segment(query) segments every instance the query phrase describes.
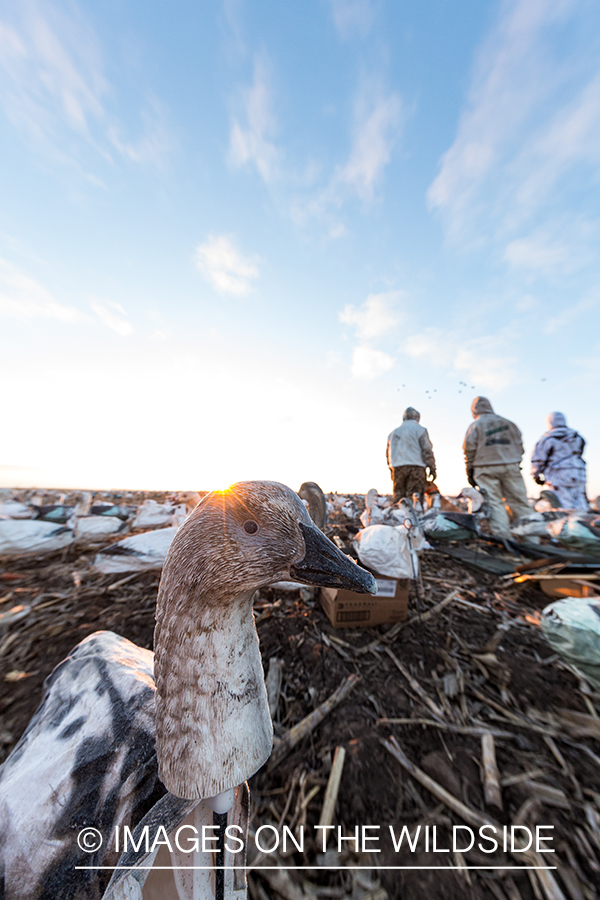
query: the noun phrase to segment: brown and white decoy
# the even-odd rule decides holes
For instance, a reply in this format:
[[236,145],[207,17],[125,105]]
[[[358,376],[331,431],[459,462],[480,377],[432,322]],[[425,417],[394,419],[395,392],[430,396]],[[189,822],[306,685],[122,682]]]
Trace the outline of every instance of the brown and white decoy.
[[[272,728],[251,602],[255,590],[280,580],[290,580],[375,593],[374,577],[347,557],[314,526],[299,496],[281,483],[263,482],[244,482],[206,496],[177,532],[164,565],[157,603],[155,655],[110,632],[98,632],[84,639],[47,679],[42,702],[21,739],[0,770],[0,882],[5,900],[101,900],[155,898],[185,900],[214,897],[245,898],[244,868],[222,874],[189,866],[215,866],[208,855],[178,847],[161,864],[184,867],[164,872],[146,869],[164,852],[164,845],[134,849],[120,855],[114,840],[126,825],[138,836],[148,824],[151,835],[170,835],[183,823],[212,823],[213,810],[243,825],[248,792],[244,782],[266,762],[272,750]],[[89,853],[79,848],[77,836],[90,827],[99,831],[103,845]]]

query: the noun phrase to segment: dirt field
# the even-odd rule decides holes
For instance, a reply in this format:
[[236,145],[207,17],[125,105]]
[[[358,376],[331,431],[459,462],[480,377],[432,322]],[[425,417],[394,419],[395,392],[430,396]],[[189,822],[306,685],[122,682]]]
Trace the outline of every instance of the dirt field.
[[[436,550],[422,554],[425,622],[419,623],[413,595],[406,626],[334,630],[322,612],[318,597],[266,589],[254,600],[265,672],[272,657],[283,661],[283,683],[274,719],[276,736],[282,737],[353,675],[360,676],[350,695],[274,767],[268,765],[251,780],[253,830],[266,823],[307,834],[304,852],[266,854],[266,862],[315,868],[251,872],[249,882],[252,899],[322,897],[380,900],[416,898],[595,899],[600,878],[600,701],[553,653],[539,631],[539,611],[550,601],[537,588],[509,586],[506,580],[470,571]],[[99,629],[111,629],[145,647],[151,647],[159,575],[101,576],[90,568],[94,553],[69,549],[50,558],[6,561],[0,565],[0,612],[23,604],[24,617],[0,629],[0,759],[7,757],[40,701],[43,680],[82,638]],[[452,828],[489,820],[500,825],[551,826],[553,854],[486,853],[476,847],[468,852],[426,852],[424,835],[437,826],[437,848],[451,848]],[[353,841],[344,841],[339,853],[335,830],[324,857],[315,833],[336,747],[345,747],[346,755],[333,824],[352,837],[356,826],[380,826],[376,853],[354,852]],[[486,803],[483,786],[482,735],[491,733],[498,765],[502,808]],[[390,824],[398,835],[405,824],[413,837],[421,826],[415,851],[393,848]],[[334,518],[325,531],[347,541],[348,527]],[[489,866],[557,866],[557,870],[493,870]],[[407,759],[402,765],[391,751],[393,735]]]

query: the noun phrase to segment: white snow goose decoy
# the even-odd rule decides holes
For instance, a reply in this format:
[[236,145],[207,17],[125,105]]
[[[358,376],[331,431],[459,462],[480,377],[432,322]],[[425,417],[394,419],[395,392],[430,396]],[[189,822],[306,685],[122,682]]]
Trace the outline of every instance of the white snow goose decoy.
[[[9,900],[100,900],[245,898],[244,872],[201,870],[190,866],[214,866],[213,857],[191,847],[165,846],[165,838],[185,822],[199,829],[220,813],[221,834],[226,820],[243,824],[247,800],[245,781],[265,763],[272,750],[272,728],[252,608],[254,591],[282,579],[375,593],[374,577],[349,559],[314,526],[300,498],[290,489],[276,482],[240,482],[226,491],[209,493],[177,532],[165,563],[158,595],[155,655],[110,632],[97,632],[80,643],[46,680],[43,700],[22,737],[0,771],[0,895]],[[116,827],[129,826],[140,846],[122,853],[123,842],[115,849]],[[225,855],[225,865],[243,866],[241,855]],[[94,845],[93,827],[102,835],[102,846]],[[139,838],[148,825],[150,847]],[[159,872],[158,865],[183,867]],[[78,839],[94,853],[79,848]]]
[[461,540],[472,540],[480,534],[477,516],[466,513],[447,511],[439,509],[430,509],[422,516],[420,525],[427,540],[437,540],[448,541]]
[[91,494],[88,492],[82,492],[75,506],[69,506],[62,504],[42,505],[35,508],[36,519],[59,524],[65,524],[73,520],[73,517],[88,516],[91,504]]

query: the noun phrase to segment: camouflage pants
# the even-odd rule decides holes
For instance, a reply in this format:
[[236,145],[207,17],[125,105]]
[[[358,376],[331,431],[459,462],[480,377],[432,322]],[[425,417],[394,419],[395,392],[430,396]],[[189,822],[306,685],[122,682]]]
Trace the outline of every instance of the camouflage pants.
[[426,485],[426,472],[425,467],[413,465],[404,465],[390,468],[391,475],[393,483],[393,497],[394,503],[405,497],[412,500],[413,493],[418,493],[422,504]]
[[529,514],[531,511],[519,463],[512,463],[474,467],[474,477],[479,487],[485,492],[490,511],[489,524],[492,533],[504,538],[511,538],[509,515],[505,503],[509,506],[514,518]]
[[578,509],[587,510],[589,505],[586,493],[586,468],[553,468],[549,467],[544,471],[545,487],[557,493],[562,509]]

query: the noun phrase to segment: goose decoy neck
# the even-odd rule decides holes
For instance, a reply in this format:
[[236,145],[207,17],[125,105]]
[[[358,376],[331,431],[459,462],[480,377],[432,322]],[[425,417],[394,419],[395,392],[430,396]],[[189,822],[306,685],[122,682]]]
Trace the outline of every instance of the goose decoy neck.
[[159,777],[171,793],[186,799],[213,797],[245,781],[261,767],[271,754],[273,733],[252,609],[253,592],[276,581],[295,579],[312,583],[349,586],[355,590],[376,592],[372,576],[347,558],[314,526],[301,500],[289,487],[273,482],[241,482],[226,490],[207,494],[177,532],[165,561],[158,597],[155,636],[156,722]]
[[268,758],[272,749],[272,728],[252,607],[252,596],[258,588],[281,578],[300,554],[298,516],[308,518],[300,499],[284,486],[268,482],[250,482],[207,495],[176,534],[164,565],[158,597],[155,636],[156,717],[159,776],[170,792],[188,799],[214,796],[247,780]]
[[[177,618],[157,619],[155,635],[156,725],[159,777],[171,793],[186,799],[198,799],[215,796],[245,781],[261,767],[271,754],[273,735],[257,636],[252,613],[252,598],[254,590],[240,595],[221,596],[222,606],[211,606],[198,616],[192,609],[180,609]],[[202,603],[204,598],[197,592],[189,606]]]

